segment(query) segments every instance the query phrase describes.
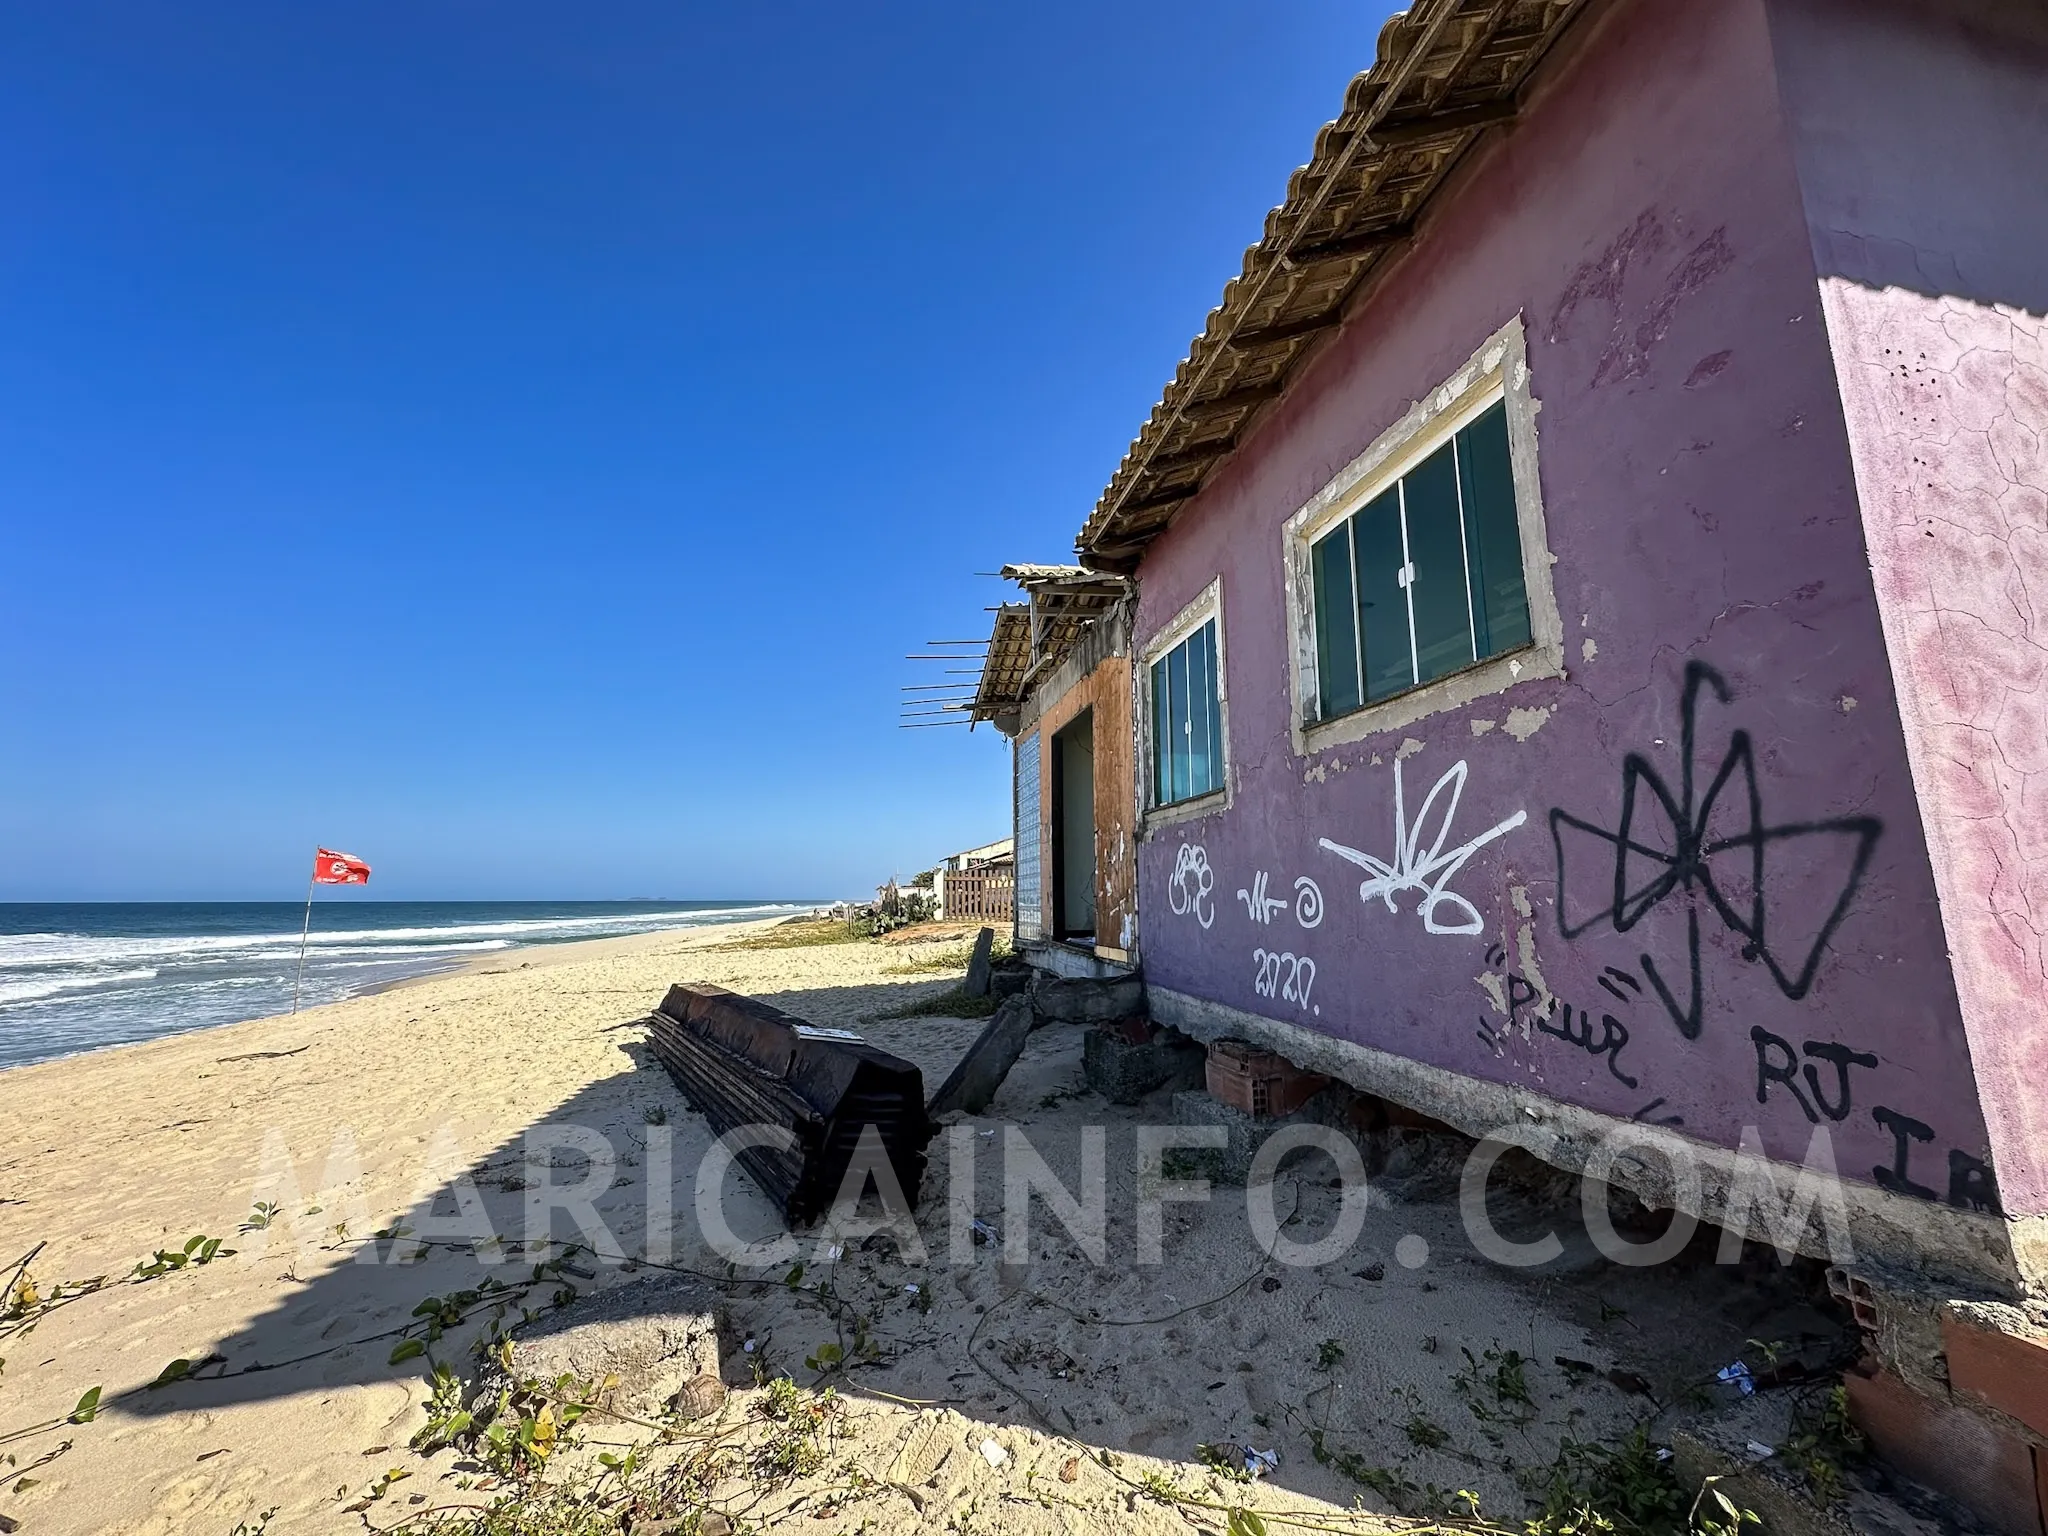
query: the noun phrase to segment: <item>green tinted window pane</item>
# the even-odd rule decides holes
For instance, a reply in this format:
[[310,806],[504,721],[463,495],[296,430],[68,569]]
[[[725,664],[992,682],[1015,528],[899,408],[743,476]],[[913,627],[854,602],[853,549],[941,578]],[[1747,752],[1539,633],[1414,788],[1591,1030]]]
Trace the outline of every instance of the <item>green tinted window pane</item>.
[[1318,718],[1329,719],[1357,708],[1360,704],[1357,658],[1356,611],[1352,587],[1351,527],[1347,522],[1311,547],[1311,557],[1315,612],[1318,691]]
[[1168,707],[1169,682],[1167,661],[1163,659],[1151,666],[1152,721],[1154,754],[1152,798],[1155,804],[1166,804],[1171,798],[1170,746],[1171,742]]
[[1363,653],[1365,699],[1370,702],[1407,689],[1414,681],[1406,594],[1398,579],[1404,562],[1398,486],[1377,497],[1353,517],[1351,524],[1357,613]]
[[1195,768],[1196,793],[1206,793],[1221,786],[1223,750],[1219,701],[1220,683],[1218,668],[1215,620],[1203,624],[1190,643],[1200,657],[1204,686],[1193,694],[1192,704],[1197,720],[1197,733],[1203,741],[1203,749]]
[[1188,798],[1190,779],[1188,772],[1188,646],[1177,645],[1165,661],[1167,676],[1167,730],[1174,739],[1174,794],[1170,798],[1180,802]]
[[1524,580],[1504,403],[1498,403],[1457,435],[1476,648],[1479,657],[1496,655],[1528,645],[1532,636]]
[[1209,790],[1210,716],[1206,700],[1213,686],[1208,655],[1202,641],[1207,632],[1206,626],[1183,645],[1188,654],[1189,678],[1189,719],[1190,795],[1201,795]]
[[1217,621],[1211,618],[1202,628],[1202,648],[1208,657],[1208,695],[1204,701],[1208,707],[1208,787],[1223,788],[1223,657],[1217,654]]
[[1409,595],[1413,609],[1418,683],[1469,665],[1474,660],[1456,460],[1452,445],[1446,444],[1403,478],[1408,547],[1413,573]]

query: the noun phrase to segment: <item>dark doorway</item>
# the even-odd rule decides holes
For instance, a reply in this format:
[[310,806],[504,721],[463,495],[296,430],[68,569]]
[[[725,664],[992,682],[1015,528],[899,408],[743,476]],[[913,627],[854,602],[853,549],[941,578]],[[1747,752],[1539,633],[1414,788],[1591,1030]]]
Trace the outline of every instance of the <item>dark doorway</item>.
[[1053,934],[1056,938],[1093,941],[1096,927],[1095,894],[1096,870],[1094,810],[1094,770],[1092,710],[1083,712],[1053,737],[1051,758],[1053,774],[1052,849]]

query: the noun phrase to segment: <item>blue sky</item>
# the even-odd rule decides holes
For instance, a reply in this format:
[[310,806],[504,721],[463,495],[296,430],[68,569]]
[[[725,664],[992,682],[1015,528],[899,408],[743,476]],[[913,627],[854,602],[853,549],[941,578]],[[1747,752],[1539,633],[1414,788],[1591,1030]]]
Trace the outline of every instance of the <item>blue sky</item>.
[[1007,750],[991,731],[896,729],[900,684],[937,680],[904,653],[985,630],[1004,560],[1069,558],[1072,536],[1350,76],[1368,64],[1385,7],[1318,0],[1035,5],[606,3],[72,4],[0,18],[0,899],[293,899],[316,840],[363,854],[378,868],[371,895],[408,898],[848,895],[1008,829]]

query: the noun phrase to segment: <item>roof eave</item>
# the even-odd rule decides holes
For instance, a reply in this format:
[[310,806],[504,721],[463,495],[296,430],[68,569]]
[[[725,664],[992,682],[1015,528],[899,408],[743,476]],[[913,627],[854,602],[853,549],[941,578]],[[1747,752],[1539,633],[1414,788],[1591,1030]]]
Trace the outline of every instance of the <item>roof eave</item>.
[[1089,570],[1124,576],[1135,571],[1149,542],[1164,531],[1304,373],[1306,363],[1342,325],[1360,289],[1404,253],[1439,186],[1485,134],[1513,121],[1529,76],[1587,0],[1418,0],[1381,29],[1376,63],[1351,81],[1343,114],[1320,130],[1310,163],[1293,173],[1285,202],[1268,214],[1264,239],[1247,249],[1240,276],[1232,280],[1075,540],[1078,558]]

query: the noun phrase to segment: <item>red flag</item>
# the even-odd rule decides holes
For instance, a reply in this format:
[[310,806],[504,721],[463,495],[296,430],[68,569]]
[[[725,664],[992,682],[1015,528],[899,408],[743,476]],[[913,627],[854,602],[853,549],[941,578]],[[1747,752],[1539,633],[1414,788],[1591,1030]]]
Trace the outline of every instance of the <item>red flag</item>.
[[315,884],[344,885],[362,885],[368,883],[371,871],[368,864],[355,856],[319,847],[316,852],[313,880]]

